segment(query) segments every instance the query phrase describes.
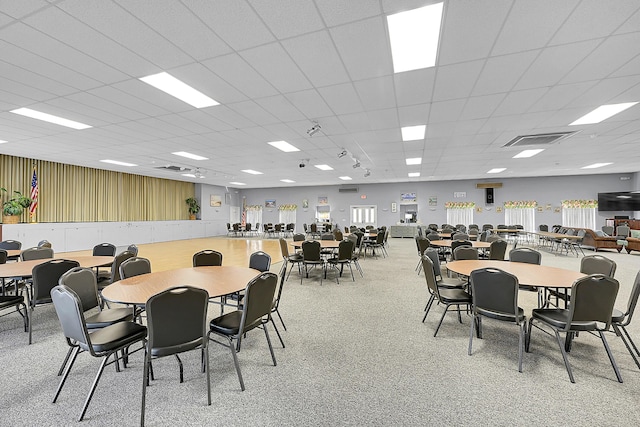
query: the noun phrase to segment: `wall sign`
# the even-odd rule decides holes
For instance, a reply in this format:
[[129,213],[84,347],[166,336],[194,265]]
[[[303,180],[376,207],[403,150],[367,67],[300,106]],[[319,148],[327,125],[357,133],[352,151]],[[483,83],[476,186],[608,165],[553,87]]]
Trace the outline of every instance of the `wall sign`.
[[401,203],[415,202],[417,201],[417,197],[415,192],[411,192],[413,193],[401,193]]

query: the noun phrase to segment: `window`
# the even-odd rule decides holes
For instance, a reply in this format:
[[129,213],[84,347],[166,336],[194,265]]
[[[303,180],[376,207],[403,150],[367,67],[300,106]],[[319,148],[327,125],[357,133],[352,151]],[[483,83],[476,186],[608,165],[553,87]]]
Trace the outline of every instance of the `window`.
[[377,206],[365,205],[353,205],[350,207],[351,211],[351,225],[354,225],[358,227],[364,227],[367,225],[371,225],[376,226],[377,216]]
[[285,224],[296,224],[296,219],[297,205],[281,205],[278,207],[279,211],[279,222]]
[[562,225],[570,227],[588,228],[594,230],[596,229],[596,210],[598,206],[597,200],[564,200],[562,203]]
[[509,201],[504,203],[505,223],[507,226],[516,225],[522,225],[525,231],[535,231],[535,212],[537,205],[537,201]]
[[474,223],[473,216],[475,206],[475,202],[447,202],[445,204],[447,219],[447,223],[452,225],[459,224],[468,225]]

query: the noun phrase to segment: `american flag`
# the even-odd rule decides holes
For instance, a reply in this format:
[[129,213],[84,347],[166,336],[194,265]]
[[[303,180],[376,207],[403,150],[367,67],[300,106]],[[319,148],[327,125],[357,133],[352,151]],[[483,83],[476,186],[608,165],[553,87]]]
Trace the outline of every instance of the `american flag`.
[[35,167],[34,166],[31,184],[31,189],[30,198],[32,199],[32,203],[29,208],[30,216],[33,217],[38,204],[38,196],[39,192],[37,176]]
[[242,214],[241,221],[241,225],[245,226],[246,224],[246,199],[244,196],[243,198]]

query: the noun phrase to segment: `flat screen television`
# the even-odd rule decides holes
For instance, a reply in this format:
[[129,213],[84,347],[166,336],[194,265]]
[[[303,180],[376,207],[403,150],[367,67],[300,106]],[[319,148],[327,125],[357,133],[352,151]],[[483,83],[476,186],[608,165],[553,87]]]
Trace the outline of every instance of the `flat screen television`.
[[598,193],[598,211],[640,211],[640,192],[613,192],[609,193]]

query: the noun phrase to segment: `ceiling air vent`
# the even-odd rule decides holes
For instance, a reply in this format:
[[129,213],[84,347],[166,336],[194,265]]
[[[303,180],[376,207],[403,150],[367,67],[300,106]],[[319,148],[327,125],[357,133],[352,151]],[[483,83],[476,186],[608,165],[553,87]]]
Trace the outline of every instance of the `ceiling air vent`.
[[186,170],[188,170],[188,168],[177,166],[167,165],[165,166],[155,167],[156,169],[168,171],[173,172],[182,172]]
[[357,193],[359,190],[359,188],[357,187],[340,187],[338,191],[342,193]]
[[578,131],[573,131],[571,132],[564,132],[550,133],[530,135],[524,135],[518,136],[514,138],[502,147],[525,146],[535,146],[546,145],[556,143],[571,136]]

